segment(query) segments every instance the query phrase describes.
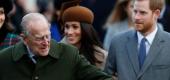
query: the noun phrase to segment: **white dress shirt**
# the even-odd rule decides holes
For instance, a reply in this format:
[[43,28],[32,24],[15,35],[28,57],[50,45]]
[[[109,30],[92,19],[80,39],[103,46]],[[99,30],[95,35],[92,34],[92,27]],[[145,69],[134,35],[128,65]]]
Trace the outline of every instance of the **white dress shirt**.
[[[146,36],[145,37],[147,41],[145,42],[146,46],[146,54],[147,56],[150,48],[150,46],[151,46],[157,32],[158,28],[157,27],[159,26],[156,26],[153,32],[152,32]],[[140,32],[137,32],[138,42],[138,50],[141,42],[141,41],[144,37]]]
[[33,57],[35,56],[32,52],[28,46],[26,46],[28,53],[29,58],[33,61],[33,63],[37,64],[35,63],[37,63],[35,59]]

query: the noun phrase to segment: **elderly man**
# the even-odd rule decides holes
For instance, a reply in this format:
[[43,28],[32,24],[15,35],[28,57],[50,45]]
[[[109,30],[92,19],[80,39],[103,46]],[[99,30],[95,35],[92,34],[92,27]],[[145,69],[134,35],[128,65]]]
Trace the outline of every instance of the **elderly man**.
[[38,13],[30,13],[23,17],[21,24],[23,28],[22,34],[21,35],[23,39],[23,41],[13,46],[2,51],[0,51],[0,72],[0,80],[111,80],[110,76],[108,76],[104,73],[88,63],[85,59],[79,56],[78,51],[77,49],[71,46],[60,43],[56,43],[55,41],[51,40],[49,23],[48,22],[43,15],[42,15]]

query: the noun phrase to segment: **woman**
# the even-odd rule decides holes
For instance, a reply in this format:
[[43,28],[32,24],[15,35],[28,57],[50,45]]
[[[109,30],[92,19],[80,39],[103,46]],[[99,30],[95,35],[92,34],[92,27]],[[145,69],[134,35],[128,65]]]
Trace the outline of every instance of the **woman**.
[[104,43],[104,48],[107,50],[109,50],[109,45],[110,47],[111,41],[113,36],[125,31],[130,30],[128,29],[133,29],[133,24],[131,16],[132,16],[132,0],[118,0],[115,7],[113,11],[109,17],[108,21],[106,23],[105,28],[107,28],[107,32],[105,36]]
[[106,51],[102,49],[102,46],[92,25],[94,17],[92,11],[85,7],[79,6],[74,6],[65,10],[62,15],[62,19],[64,24],[65,43],[71,44],[78,48],[80,52],[80,55],[83,55],[92,65],[96,65],[98,68],[103,69],[107,53]]
[[7,15],[10,11],[12,8],[12,2],[9,0],[0,0],[0,50],[5,48],[9,46],[14,44],[19,41],[19,37],[17,35],[13,34],[12,33],[12,29],[9,25],[9,21],[8,20]]

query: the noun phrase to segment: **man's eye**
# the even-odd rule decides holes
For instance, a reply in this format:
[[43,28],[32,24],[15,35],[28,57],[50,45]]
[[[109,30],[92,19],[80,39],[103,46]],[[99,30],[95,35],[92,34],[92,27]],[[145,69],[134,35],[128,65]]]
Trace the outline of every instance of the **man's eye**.
[[43,37],[36,37],[35,39],[39,41],[40,39],[41,41]]

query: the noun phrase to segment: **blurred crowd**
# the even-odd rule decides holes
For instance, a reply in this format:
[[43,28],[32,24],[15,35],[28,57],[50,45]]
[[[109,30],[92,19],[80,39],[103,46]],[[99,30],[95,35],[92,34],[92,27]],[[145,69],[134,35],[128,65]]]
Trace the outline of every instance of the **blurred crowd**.
[[[115,6],[119,6],[119,3],[121,6],[121,4],[124,5],[124,3],[122,4],[121,1],[123,0],[109,0],[105,1],[101,0],[12,0],[13,2],[12,10],[10,11],[8,15],[9,19],[10,31],[11,29],[14,33],[19,35],[20,34],[22,29],[21,28],[20,23],[23,16],[28,13],[33,12],[37,12],[41,13],[46,16],[46,17],[51,25],[51,32],[52,38],[56,40],[56,41],[60,41],[63,37],[64,36],[63,31],[62,22],[60,19],[61,15],[64,10],[64,7],[67,8],[76,4],[84,6],[92,10],[94,14],[94,20],[93,25],[95,29],[96,30],[100,40],[104,45],[106,47],[107,41],[109,30],[106,28],[110,28],[107,26],[111,23],[117,22],[118,21],[114,21],[114,17],[112,16],[114,13],[114,16],[122,16],[125,14],[123,13],[115,13],[120,10],[125,10],[123,9],[127,6],[121,8],[118,10],[116,10]],[[164,30],[170,32],[170,28],[168,26],[170,25],[169,22],[169,16],[170,10],[169,5],[170,1],[166,0],[166,5],[165,5],[159,20],[158,20],[163,26]],[[71,2],[71,1],[75,1],[76,2],[69,3],[64,6],[63,5],[64,3]],[[117,30],[113,29],[118,32],[120,31],[118,30]],[[122,18],[120,21],[123,20]],[[114,4],[118,3],[117,4],[117,5]],[[129,25],[131,25],[130,23]],[[126,14],[126,11],[125,12]]]
[[[51,24],[52,38],[58,41],[59,41],[62,39],[63,35],[63,30],[61,26],[62,26],[60,19],[60,10],[63,11],[62,4],[68,2],[73,1],[75,0],[13,0],[13,7],[12,9],[8,15],[10,23],[9,22],[11,30],[14,30],[14,33],[19,34],[20,34],[22,29],[21,28],[20,23],[23,16],[28,13],[33,12],[38,12],[44,14],[47,18]],[[93,24],[95,29],[96,30],[101,42],[103,43],[105,38],[107,38],[106,33],[107,35],[107,27],[108,23],[110,23],[113,12],[116,12],[115,6],[116,2],[120,3],[121,0],[109,0],[105,1],[101,0],[76,0],[78,1],[77,4],[87,7],[93,11],[94,15],[94,20]],[[168,26],[169,26],[169,12],[170,14],[169,4],[170,2],[167,0],[166,1],[167,4],[166,4],[163,11],[162,10],[162,15],[161,15],[159,20],[158,21],[164,26],[163,29],[169,32],[170,30]],[[74,2],[70,4],[66,4],[71,6],[73,6],[71,5],[75,4]],[[67,7],[69,7],[68,5]],[[105,6],[102,6],[103,5]],[[105,43],[104,44],[105,46]]]

